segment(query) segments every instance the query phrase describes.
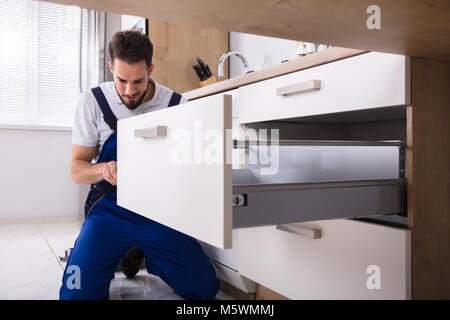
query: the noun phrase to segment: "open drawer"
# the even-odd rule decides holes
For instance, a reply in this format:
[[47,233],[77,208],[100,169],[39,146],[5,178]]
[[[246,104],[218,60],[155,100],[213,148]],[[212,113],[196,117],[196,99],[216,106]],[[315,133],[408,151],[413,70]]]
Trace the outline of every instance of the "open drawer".
[[[261,146],[233,144],[231,128],[231,96],[220,94],[189,102],[185,104],[118,121],[118,204],[130,210],[219,248],[232,248],[232,228],[281,224],[304,221],[391,214],[405,211],[405,181],[399,173],[400,153],[397,142],[364,143],[359,141],[356,146],[348,142],[323,142],[321,146],[313,146],[298,141],[294,143],[279,141],[271,155],[279,154],[279,169],[268,174],[260,174],[258,165],[249,163],[246,169],[232,169],[232,149],[244,147],[249,157],[253,147],[261,151]],[[370,152],[363,149],[358,150],[349,148],[370,148]],[[354,160],[365,165],[352,165]],[[373,151],[378,155],[374,162]],[[319,147],[323,150],[310,149]]]
[[[275,147],[261,143],[253,145],[246,143],[246,169],[233,170],[233,228],[272,225],[286,223],[342,218],[364,217],[402,213],[406,211],[406,183],[403,166],[403,147],[401,141],[326,141],[278,140]],[[268,165],[261,165],[262,161]]]

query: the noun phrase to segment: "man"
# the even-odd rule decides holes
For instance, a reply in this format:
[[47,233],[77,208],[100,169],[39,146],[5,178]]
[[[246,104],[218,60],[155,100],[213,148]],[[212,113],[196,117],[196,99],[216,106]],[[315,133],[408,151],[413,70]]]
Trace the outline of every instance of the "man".
[[116,33],[109,44],[109,66],[115,80],[105,83],[84,93],[77,108],[73,129],[71,175],[74,182],[80,184],[92,184],[85,207],[86,218],[67,263],[60,291],[60,299],[106,299],[109,295],[109,286],[120,260],[133,247],[142,251],[145,256],[147,272],[158,276],[174,289],[175,293],[187,299],[212,299],[218,291],[218,282],[212,266],[196,240],[184,234],[118,206],[116,189],[117,181],[116,120],[145,113],[164,108],[186,101],[180,95],[165,87],[158,84],[151,76],[154,67],[152,63],[153,47],[148,37],[136,31],[130,30]]

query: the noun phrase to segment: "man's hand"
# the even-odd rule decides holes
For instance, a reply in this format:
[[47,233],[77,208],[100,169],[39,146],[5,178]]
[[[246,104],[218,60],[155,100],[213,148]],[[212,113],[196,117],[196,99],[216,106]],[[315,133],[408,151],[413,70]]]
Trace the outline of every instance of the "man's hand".
[[103,176],[103,179],[107,180],[111,185],[116,186],[117,184],[117,162],[113,161],[109,161],[111,162],[104,163],[102,172]]
[[78,184],[95,184],[104,179],[113,185],[117,185],[117,162],[113,161],[109,162],[103,162],[94,164],[90,163],[97,153],[97,147],[85,147],[74,144],[72,146],[71,177],[73,181]]

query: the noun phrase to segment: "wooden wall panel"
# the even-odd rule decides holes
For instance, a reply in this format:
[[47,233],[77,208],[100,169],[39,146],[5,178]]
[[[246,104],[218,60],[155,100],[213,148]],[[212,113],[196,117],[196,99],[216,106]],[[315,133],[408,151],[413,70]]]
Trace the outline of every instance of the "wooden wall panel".
[[450,89],[450,62],[417,58],[412,58],[411,72],[412,80],[412,106],[408,108],[407,116],[408,126],[408,148],[407,155],[408,177],[408,206],[409,224],[412,231],[412,293],[414,299],[450,299]]
[[[189,91],[200,87],[199,80],[192,66],[198,63],[196,59],[198,57],[208,64],[213,75],[217,75],[217,69],[219,60],[222,54],[228,51],[228,32],[211,29],[203,29],[195,27],[165,22],[151,20],[149,23],[149,36],[154,46],[154,56],[153,60],[154,66],[153,77],[161,84],[181,93]],[[225,78],[228,78],[228,61],[225,65]]]

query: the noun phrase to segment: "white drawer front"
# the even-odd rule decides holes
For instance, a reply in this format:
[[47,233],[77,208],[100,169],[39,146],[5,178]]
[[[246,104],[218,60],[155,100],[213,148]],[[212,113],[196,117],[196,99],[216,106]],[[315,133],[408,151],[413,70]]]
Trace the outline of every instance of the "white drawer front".
[[324,220],[315,222],[294,224],[288,226],[305,226],[321,230],[322,236],[317,240],[278,229],[274,226],[239,229],[238,257],[240,274],[292,299],[410,299],[410,231],[350,220]]
[[231,269],[236,271],[238,268],[238,252],[237,247],[238,243],[237,239],[238,233],[238,229],[232,229],[232,248],[228,249],[220,249],[214,246],[209,245],[201,241],[199,242],[203,250],[208,257],[213,260]]
[[371,108],[409,104],[409,76],[408,57],[397,55],[371,52],[286,75],[244,86],[238,89],[238,111],[241,123],[246,123],[298,117]]
[[[231,95],[216,95],[177,106],[118,121],[118,185],[117,192],[119,205],[219,248],[230,248],[232,243],[232,185],[231,160],[227,163],[226,156],[231,154],[231,147],[226,144],[226,130],[231,128]],[[154,136],[158,132],[162,136]]]

